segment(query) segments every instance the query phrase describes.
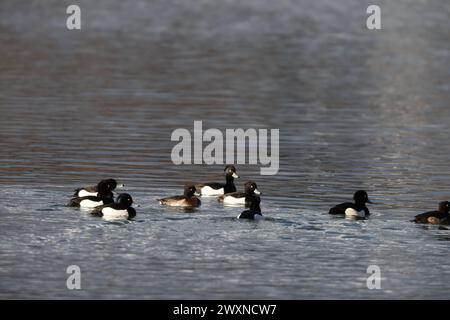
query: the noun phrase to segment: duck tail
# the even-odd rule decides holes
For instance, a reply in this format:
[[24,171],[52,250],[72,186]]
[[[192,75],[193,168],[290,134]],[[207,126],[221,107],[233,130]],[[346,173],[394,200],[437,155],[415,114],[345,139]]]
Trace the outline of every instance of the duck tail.
[[73,197],[77,197],[80,190],[82,190],[82,188],[78,188],[74,190]]
[[64,206],[69,207],[78,207],[80,205],[79,202],[79,198],[75,197],[74,197],[69,200],[69,202]]

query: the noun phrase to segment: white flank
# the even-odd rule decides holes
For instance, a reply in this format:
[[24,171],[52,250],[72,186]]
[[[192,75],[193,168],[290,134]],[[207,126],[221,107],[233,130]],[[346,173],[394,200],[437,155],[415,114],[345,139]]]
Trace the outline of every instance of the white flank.
[[80,190],[78,193],[78,197],[96,196],[99,194],[96,192],[89,192],[85,190]]
[[214,189],[208,186],[203,186],[205,187],[201,188],[201,195],[204,196],[212,196],[223,195],[224,193],[224,188],[216,189]]
[[108,207],[102,209],[103,218],[107,220],[127,219],[128,219],[128,212],[126,209],[122,210],[116,210],[112,208]]
[[245,197],[241,197],[237,198],[232,196],[224,196],[223,201],[224,204],[245,204]]
[[94,201],[87,199],[80,201],[80,207],[89,208],[94,208],[98,206],[103,205],[103,201]]
[[345,212],[345,215],[349,217],[365,217],[365,212],[364,210],[358,211],[352,208],[347,208]]

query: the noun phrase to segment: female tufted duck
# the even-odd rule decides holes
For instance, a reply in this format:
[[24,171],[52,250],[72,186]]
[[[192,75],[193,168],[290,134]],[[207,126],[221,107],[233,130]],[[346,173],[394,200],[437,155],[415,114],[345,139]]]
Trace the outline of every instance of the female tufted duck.
[[197,197],[196,189],[194,185],[187,185],[184,189],[184,194],[179,196],[175,196],[163,198],[158,200],[162,205],[174,206],[189,207],[197,207],[201,205],[201,201]]
[[413,221],[417,223],[440,224],[449,224],[450,220],[450,202],[446,201],[445,202],[441,202],[439,203],[439,207],[437,211],[432,211],[423,213],[415,216],[414,220]]

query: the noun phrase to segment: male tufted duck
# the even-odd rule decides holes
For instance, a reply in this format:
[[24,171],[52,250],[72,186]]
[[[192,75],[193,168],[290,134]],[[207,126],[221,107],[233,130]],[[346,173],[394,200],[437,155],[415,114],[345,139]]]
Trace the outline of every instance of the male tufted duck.
[[236,168],[231,165],[227,165],[224,170],[226,179],[226,184],[220,183],[209,183],[199,184],[195,185],[196,189],[199,191],[202,196],[215,196],[222,195],[228,193],[236,192],[236,188],[234,184],[234,179],[240,177],[236,173]]
[[106,204],[113,203],[114,199],[113,195],[110,189],[111,187],[106,180],[102,180],[97,186],[97,196],[86,196],[80,197],[76,196],[71,199],[67,205],[67,206],[71,207],[94,208]]
[[263,219],[263,217],[261,213],[260,202],[261,201],[259,196],[255,194],[252,194],[254,195],[250,198],[249,209],[242,212],[237,218],[240,219],[259,220]]
[[257,186],[255,182],[251,181],[245,183],[244,188],[245,192],[238,192],[228,193],[219,197],[218,196],[218,201],[227,204],[236,205],[234,204],[242,205],[246,205],[246,207],[249,207],[253,195],[259,195],[261,194],[257,188]]
[[[88,186],[76,189],[75,190],[73,196],[75,197],[96,196],[98,195],[98,184],[96,185]],[[122,188],[124,187],[123,183],[118,185],[116,180],[114,179],[108,179],[100,181],[105,183],[108,185],[108,189],[111,191],[115,190],[117,188]]]
[[349,217],[364,217],[370,214],[369,210],[366,206],[366,203],[372,203],[368,198],[367,192],[363,190],[360,190],[354,193],[354,199],[355,203],[348,202],[340,204],[335,206],[329,210],[329,214],[333,214],[334,215],[339,214],[343,214]]
[[94,209],[91,213],[92,215],[102,217],[105,219],[130,219],[136,216],[136,212],[134,208],[131,207],[133,200],[129,194],[125,193],[122,193],[117,196],[116,202],[108,204],[103,205]]

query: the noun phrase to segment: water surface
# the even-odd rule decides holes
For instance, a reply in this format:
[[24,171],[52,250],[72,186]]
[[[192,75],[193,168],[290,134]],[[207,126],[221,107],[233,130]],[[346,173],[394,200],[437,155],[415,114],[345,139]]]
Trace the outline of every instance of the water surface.
[[[0,298],[186,298],[283,298],[365,298],[386,299],[409,298],[450,298],[450,272],[448,257],[449,229],[414,225],[409,221],[415,214],[437,207],[438,201],[450,199],[449,153],[450,115],[449,23],[450,5],[443,1],[382,1],[382,31],[370,31],[365,28],[367,2],[354,0],[284,1],[255,0],[241,1],[134,1],[134,6],[118,1],[79,1],[82,11],[82,31],[65,30],[65,6],[58,1],[0,2]],[[193,121],[202,119],[204,128],[280,128],[280,172],[274,176],[259,176],[259,166],[238,165],[239,189],[247,179],[255,180],[263,193],[262,206],[266,220],[258,223],[236,221],[240,208],[224,208],[213,199],[204,199],[202,207],[191,213],[160,207],[156,198],[181,192],[183,184],[190,181],[220,180],[223,167],[202,165],[174,166],[170,160],[172,131],[179,128],[193,129]],[[129,222],[106,222],[64,205],[75,187],[110,177],[119,178],[139,205],[136,220]],[[327,216],[328,207],[350,199],[356,189],[366,189],[374,202],[370,219],[357,221]],[[66,290],[66,267],[76,263],[82,270],[82,291]],[[382,290],[367,290],[367,266],[377,264],[382,270]]]

